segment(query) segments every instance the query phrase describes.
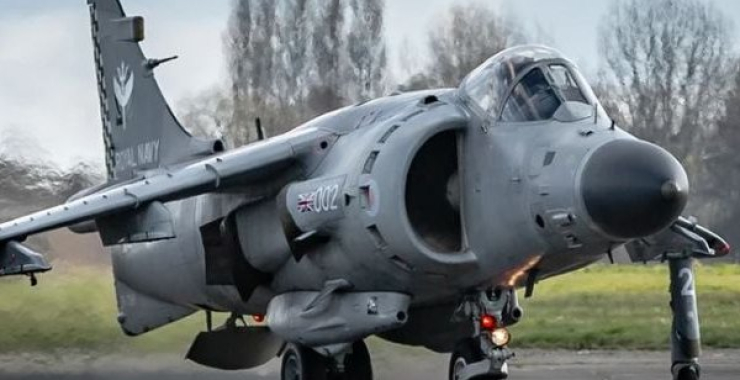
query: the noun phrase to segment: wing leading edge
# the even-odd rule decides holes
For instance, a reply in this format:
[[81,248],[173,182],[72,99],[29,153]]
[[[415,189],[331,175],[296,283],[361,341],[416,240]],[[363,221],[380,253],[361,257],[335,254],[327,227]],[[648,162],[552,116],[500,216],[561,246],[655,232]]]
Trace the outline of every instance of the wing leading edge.
[[305,154],[313,152],[320,141],[325,141],[331,136],[329,132],[309,128],[296,131],[216,156],[190,163],[172,170],[163,169],[150,176],[89,195],[80,198],[68,203],[0,224],[0,248],[6,250],[9,241],[23,241],[27,236],[95,219],[138,209],[153,202],[166,202],[226,189],[233,184],[251,184],[283,170],[285,166]]

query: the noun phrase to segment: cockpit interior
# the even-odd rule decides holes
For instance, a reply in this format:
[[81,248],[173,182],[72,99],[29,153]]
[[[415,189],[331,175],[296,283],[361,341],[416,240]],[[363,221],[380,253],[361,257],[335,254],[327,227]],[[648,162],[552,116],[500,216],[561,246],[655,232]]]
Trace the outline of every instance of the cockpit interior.
[[573,63],[564,58],[562,54],[550,48],[529,45],[505,50],[491,58],[471,73],[462,83],[460,92],[469,105],[488,119],[496,122],[511,123],[536,122],[554,120],[562,122],[571,122],[595,117],[594,112],[606,116],[590,87]]

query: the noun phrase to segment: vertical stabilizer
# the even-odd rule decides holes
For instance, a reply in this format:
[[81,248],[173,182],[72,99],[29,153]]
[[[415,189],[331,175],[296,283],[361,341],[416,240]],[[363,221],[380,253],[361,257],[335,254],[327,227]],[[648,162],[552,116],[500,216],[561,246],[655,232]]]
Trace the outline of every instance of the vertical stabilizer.
[[223,144],[219,141],[205,141],[192,137],[179,123],[166,102],[154,77],[153,69],[165,60],[152,60],[145,57],[139,45],[144,38],[144,20],[140,17],[126,17],[119,0],[88,0],[91,18],[91,26],[106,154],[106,163],[109,179],[113,181],[121,181],[136,177],[139,172],[177,163],[223,150]]

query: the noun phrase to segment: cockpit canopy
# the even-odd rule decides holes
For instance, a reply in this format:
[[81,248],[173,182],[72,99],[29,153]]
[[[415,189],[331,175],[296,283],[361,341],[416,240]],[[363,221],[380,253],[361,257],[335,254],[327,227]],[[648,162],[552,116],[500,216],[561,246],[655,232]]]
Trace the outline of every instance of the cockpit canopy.
[[554,119],[565,122],[575,121],[592,117],[594,110],[603,113],[597,99],[583,77],[571,62],[567,60],[556,50],[540,46],[522,46],[505,50],[491,58],[466,77],[461,86],[461,93],[475,108],[498,121],[505,122],[534,122]]

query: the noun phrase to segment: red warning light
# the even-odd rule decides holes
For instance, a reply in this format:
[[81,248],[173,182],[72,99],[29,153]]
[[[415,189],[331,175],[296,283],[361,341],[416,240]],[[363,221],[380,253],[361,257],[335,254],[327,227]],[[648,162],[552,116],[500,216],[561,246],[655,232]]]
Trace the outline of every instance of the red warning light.
[[721,256],[728,255],[731,251],[731,247],[729,244],[725,243],[721,244],[718,250]]
[[488,331],[492,331],[496,329],[497,325],[496,319],[492,316],[486,314],[481,317],[481,322],[480,320],[481,328]]
[[258,323],[261,323],[265,321],[265,316],[260,314],[257,314],[252,316],[253,320]]

